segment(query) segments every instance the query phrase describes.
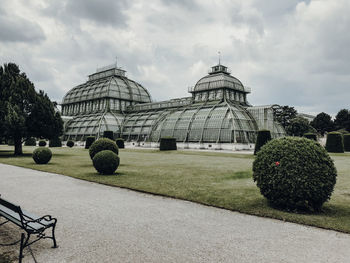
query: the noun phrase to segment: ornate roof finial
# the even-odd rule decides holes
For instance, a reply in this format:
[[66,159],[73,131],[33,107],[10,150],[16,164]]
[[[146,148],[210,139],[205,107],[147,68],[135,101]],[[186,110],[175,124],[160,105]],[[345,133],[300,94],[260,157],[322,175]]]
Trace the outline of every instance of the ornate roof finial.
[[220,65],[221,63],[221,52],[219,51],[218,50],[219,62],[218,64]]

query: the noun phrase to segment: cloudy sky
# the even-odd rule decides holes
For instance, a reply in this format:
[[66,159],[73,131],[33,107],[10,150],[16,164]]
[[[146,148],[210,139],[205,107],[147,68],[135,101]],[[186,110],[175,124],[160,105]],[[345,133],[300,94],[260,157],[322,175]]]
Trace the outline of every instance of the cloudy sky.
[[218,62],[218,50],[222,55],[221,62],[230,68],[233,76],[241,80],[244,85],[251,87],[252,91],[248,98],[253,105],[277,104],[294,106],[301,112],[316,114],[323,111],[334,115],[342,108],[349,108],[350,90],[350,0],[344,0],[283,0],[148,0],[2,0],[0,7],[0,63],[16,62],[34,83],[37,89],[45,90],[53,100],[60,101],[66,92],[73,87],[86,81],[88,75],[96,71],[96,68],[114,63],[117,56],[118,65],[127,71],[128,77],[144,85],[150,92],[154,100],[158,101],[173,98],[188,96],[187,89],[207,73],[209,68]]

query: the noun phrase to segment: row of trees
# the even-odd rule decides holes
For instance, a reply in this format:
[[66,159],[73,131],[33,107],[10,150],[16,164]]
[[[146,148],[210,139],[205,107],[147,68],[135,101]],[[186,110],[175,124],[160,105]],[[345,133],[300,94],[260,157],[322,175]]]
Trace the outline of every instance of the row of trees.
[[62,135],[63,127],[63,123],[59,112],[55,110],[55,105],[50,100],[48,96],[42,91],[37,92],[32,82],[27,77],[25,73],[21,73],[19,67],[12,62],[0,67],[0,139],[13,140],[15,148],[14,155],[22,155],[22,144],[25,139],[32,137],[51,139],[56,138]]
[[333,122],[331,115],[323,112],[320,113],[310,122],[306,119],[302,117],[298,116],[297,112],[294,107],[284,106],[278,106],[278,105],[274,107],[274,112],[276,120],[280,122],[285,129],[288,135],[297,136],[304,136],[302,135],[309,132],[318,133],[323,136],[327,132],[341,130],[344,132],[350,132],[350,111],[347,109],[342,109],[338,112]]

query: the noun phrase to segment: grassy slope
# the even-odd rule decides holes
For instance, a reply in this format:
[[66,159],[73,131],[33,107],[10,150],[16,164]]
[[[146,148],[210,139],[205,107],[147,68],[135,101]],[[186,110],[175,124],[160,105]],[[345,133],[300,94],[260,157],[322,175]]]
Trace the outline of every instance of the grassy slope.
[[120,151],[121,164],[117,171],[117,176],[102,176],[97,174],[91,163],[87,150],[79,148],[51,148],[54,154],[53,158],[48,165],[36,165],[31,158],[32,147],[24,147],[26,156],[18,158],[11,157],[10,147],[0,145],[0,162],[40,170],[62,174],[86,180],[169,196],[224,208],[250,214],[274,218],[304,224],[327,228],[350,233],[350,154],[338,154],[332,155],[338,170],[338,179],[335,191],[332,196],[331,201],[325,204],[322,213],[316,214],[297,214],[276,210],[269,207],[251,178],[251,167],[254,156],[225,153],[193,152],[185,151],[160,152],[156,150],[130,150],[126,149]]

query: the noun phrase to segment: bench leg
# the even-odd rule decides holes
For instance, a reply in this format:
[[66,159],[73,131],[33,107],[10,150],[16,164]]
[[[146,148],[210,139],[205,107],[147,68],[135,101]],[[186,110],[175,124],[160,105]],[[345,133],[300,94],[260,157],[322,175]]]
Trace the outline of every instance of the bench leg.
[[52,248],[57,248],[58,247],[56,242],[55,235],[55,230],[56,224],[54,224],[52,228],[52,236],[53,242],[54,244]]
[[19,263],[23,262],[22,261],[23,255],[24,241],[25,235],[23,232],[21,235],[20,247],[19,258]]

